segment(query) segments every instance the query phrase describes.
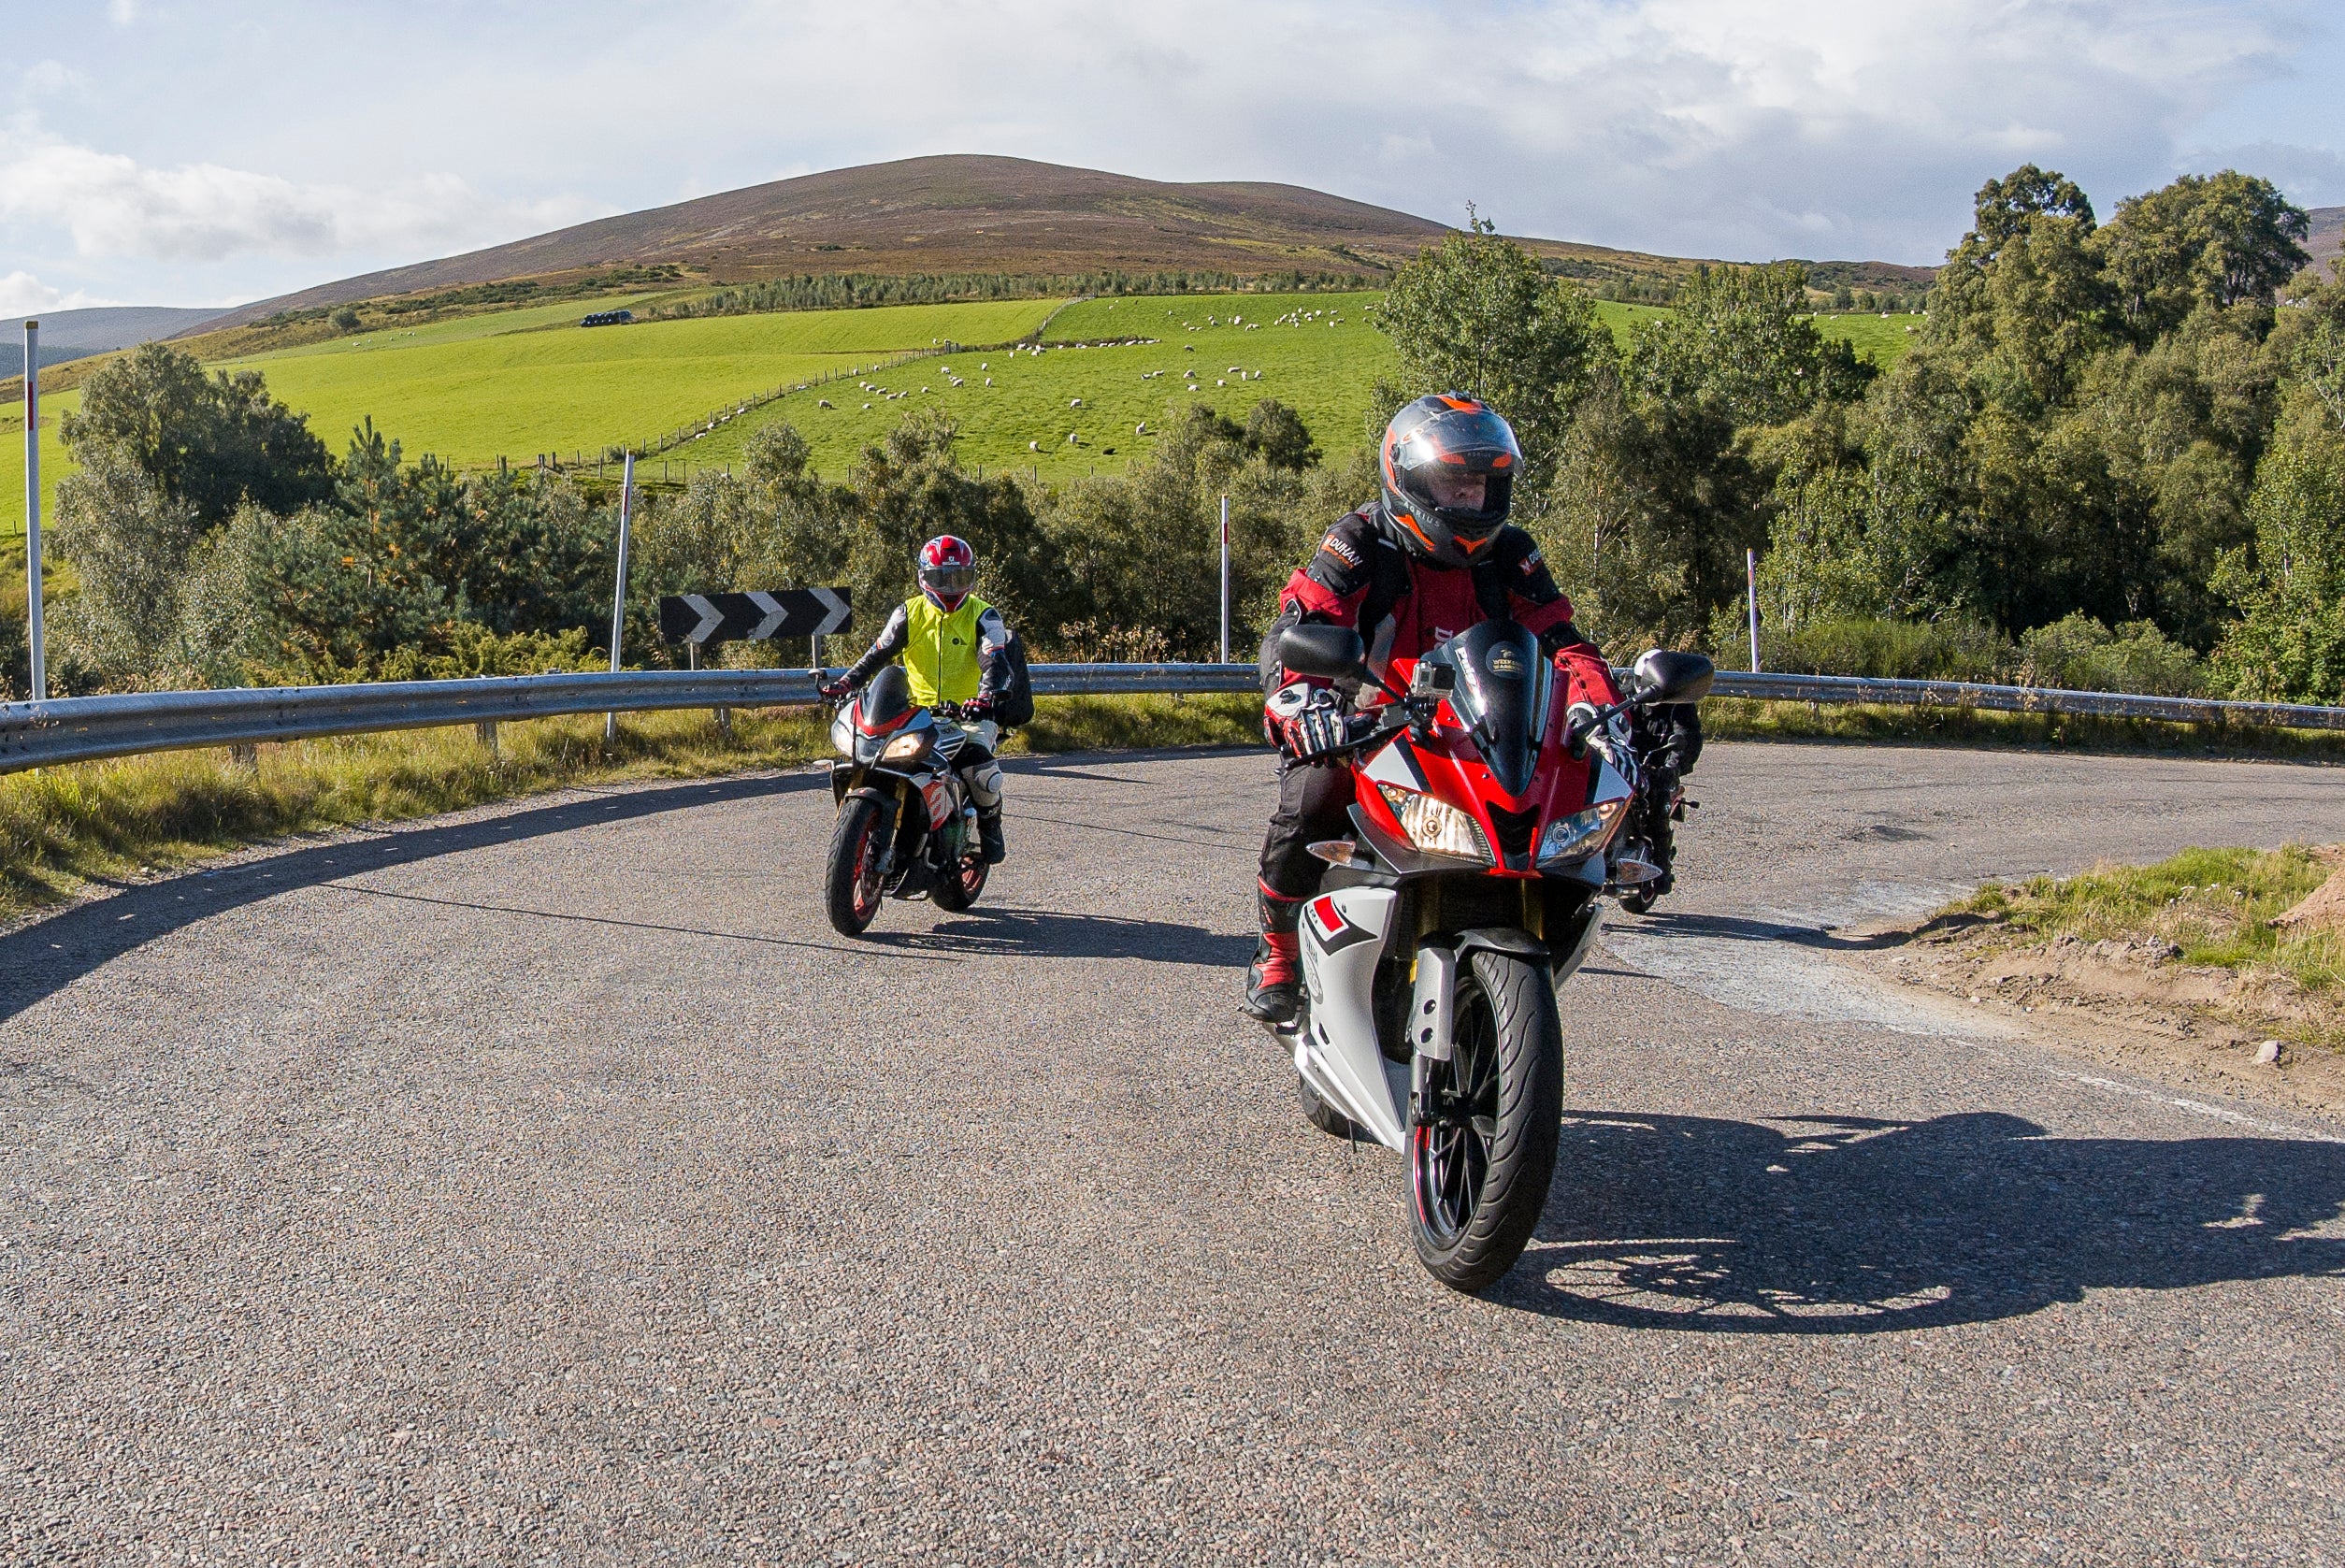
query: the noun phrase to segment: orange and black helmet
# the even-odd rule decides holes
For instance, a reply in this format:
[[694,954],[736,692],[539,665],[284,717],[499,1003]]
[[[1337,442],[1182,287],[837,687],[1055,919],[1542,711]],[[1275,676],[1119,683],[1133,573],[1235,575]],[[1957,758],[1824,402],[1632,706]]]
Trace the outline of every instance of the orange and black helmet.
[[1422,396],[1402,409],[1389,423],[1381,442],[1380,466],[1386,523],[1401,544],[1420,556],[1451,567],[1470,566],[1509,516],[1512,481],[1522,465],[1522,453],[1509,424],[1483,401],[1455,393]]

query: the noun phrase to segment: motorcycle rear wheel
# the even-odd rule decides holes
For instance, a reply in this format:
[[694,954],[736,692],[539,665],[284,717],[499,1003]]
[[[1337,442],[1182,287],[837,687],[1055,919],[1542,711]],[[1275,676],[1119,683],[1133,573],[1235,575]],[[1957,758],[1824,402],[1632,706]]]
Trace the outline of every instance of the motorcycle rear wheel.
[[827,912],[832,927],[843,936],[860,936],[874,918],[882,901],[882,863],[885,847],[879,830],[883,814],[880,802],[865,797],[852,797],[843,803],[838,814],[828,848],[826,885]]
[[1412,1229],[1420,1261],[1437,1279],[1460,1291],[1480,1291],[1505,1274],[1521,1254],[1541,1216],[1557,1158],[1562,1080],[1561,1029],[1551,984],[1544,967],[1509,955],[1479,949],[1460,971],[1451,1062],[1429,1065],[1427,1094],[1440,1096],[1436,1119],[1411,1129],[1409,1150]]
[[956,871],[942,878],[930,892],[931,900],[942,909],[957,913],[966,911],[975,904],[986,883],[989,868],[980,856],[970,855],[962,858]]

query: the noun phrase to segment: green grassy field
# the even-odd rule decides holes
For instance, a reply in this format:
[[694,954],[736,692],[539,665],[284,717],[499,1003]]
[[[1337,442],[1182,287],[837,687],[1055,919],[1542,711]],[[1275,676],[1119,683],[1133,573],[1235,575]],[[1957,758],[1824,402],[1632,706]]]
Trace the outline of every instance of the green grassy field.
[[[1035,469],[1046,477],[1115,471],[1151,448],[1175,410],[1199,402],[1239,420],[1262,397],[1274,397],[1296,409],[1324,447],[1333,451],[1359,439],[1374,381],[1396,368],[1388,344],[1364,319],[1374,295],[1209,295],[1099,299],[1072,304],[1050,322],[1043,352],[962,354],[924,361],[870,380],[874,392],[849,383],[786,397],[690,445],[695,461],[736,461],[755,427],[777,419],[789,421],[808,439],[820,470],[839,472],[911,410],[933,408],[951,413],[961,428],[959,456],[972,466]],[[1057,346],[1136,337],[1151,341],[1092,347]]]
[[1881,315],[1819,315],[1814,322],[1823,336],[1849,340],[1860,358],[1871,356],[1884,370],[1893,366],[1921,337],[1927,318],[1919,313]]

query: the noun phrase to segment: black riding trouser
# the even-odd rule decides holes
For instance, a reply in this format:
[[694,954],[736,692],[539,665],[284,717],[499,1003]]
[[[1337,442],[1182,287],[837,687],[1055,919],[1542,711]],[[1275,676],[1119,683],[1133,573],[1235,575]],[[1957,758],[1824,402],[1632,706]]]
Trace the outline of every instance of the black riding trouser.
[[1282,763],[1279,780],[1279,802],[1270,823],[1260,858],[1261,891],[1280,900],[1306,899],[1317,891],[1324,864],[1307,853],[1307,845],[1317,841],[1352,837],[1353,828],[1348,813],[1355,796],[1350,770],[1338,766],[1306,765],[1288,760]]

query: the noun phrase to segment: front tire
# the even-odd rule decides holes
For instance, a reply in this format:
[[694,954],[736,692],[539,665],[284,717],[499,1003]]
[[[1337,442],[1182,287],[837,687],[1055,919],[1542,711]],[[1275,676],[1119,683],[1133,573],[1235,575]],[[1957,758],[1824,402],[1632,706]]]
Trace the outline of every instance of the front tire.
[[882,863],[885,847],[880,833],[884,814],[880,801],[866,797],[850,797],[840,809],[829,844],[827,870],[827,910],[831,926],[842,936],[861,936],[875,916],[882,900]]
[[1477,949],[1460,971],[1452,1061],[1429,1065],[1425,1092],[1433,1099],[1434,1118],[1411,1129],[1409,1151],[1413,1233],[1420,1261],[1436,1278],[1459,1291],[1480,1291],[1505,1274],[1526,1246],[1543,1212],[1557,1157],[1562,1081],[1561,1028],[1552,986],[1545,967],[1513,956]]

